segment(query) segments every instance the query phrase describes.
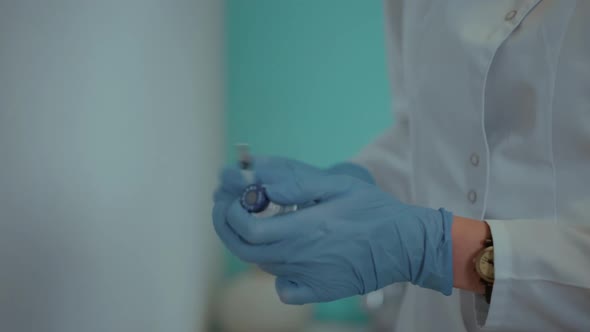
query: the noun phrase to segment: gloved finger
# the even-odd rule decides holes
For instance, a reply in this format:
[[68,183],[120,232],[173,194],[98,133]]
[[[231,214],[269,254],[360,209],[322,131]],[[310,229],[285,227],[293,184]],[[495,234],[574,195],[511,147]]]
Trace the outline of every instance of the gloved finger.
[[318,302],[317,297],[314,291],[309,287],[292,279],[285,277],[277,277],[275,283],[275,288],[278,295],[281,301],[286,304],[297,305],[301,305],[311,303]]
[[213,202],[217,204],[218,203],[226,202],[230,203],[232,202],[239,197],[237,194],[233,194],[220,188],[219,188],[214,192],[213,197]]
[[299,269],[295,266],[291,264],[288,264],[284,262],[278,263],[268,263],[256,264],[259,268],[267,273],[277,277],[291,277],[300,273]]
[[349,190],[351,183],[351,178],[339,175],[325,176],[299,178],[293,178],[277,183],[265,185],[266,192],[271,201],[283,205],[299,205],[308,204],[312,202],[322,201],[338,195]]
[[226,201],[214,204],[213,213],[212,211],[214,228],[218,236],[229,250],[235,255],[242,260],[249,263],[269,263],[282,262],[283,260],[278,254],[280,251],[272,247],[261,245],[253,245],[247,242],[234,231],[226,221],[227,211],[234,202],[227,202]]
[[274,264],[258,264],[257,266],[263,271],[271,275],[275,276],[279,276],[279,275],[275,269],[273,267],[276,265]]
[[229,201],[231,202],[237,198],[241,195],[245,187],[248,185],[243,177],[237,168],[226,167],[220,172],[219,176],[221,183],[214,193],[213,198],[214,202]]
[[224,191],[237,195],[241,194],[241,192],[248,184],[244,178],[241,171],[238,167],[234,166],[225,166],[221,171],[219,175],[220,184],[220,188]]
[[253,244],[271,244],[285,239],[291,236],[301,227],[301,223],[296,220],[284,218],[279,216],[268,218],[258,218],[247,212],[237,200],[229,208],[227,216],[227,222],[234,231],[248,243]]

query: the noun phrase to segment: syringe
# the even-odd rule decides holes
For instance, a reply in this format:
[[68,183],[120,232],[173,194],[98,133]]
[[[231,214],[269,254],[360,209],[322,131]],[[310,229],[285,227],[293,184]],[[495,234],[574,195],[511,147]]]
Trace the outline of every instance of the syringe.
[[241,204],[244,209],[255,216],[263,218],[296,211],[298,207],[294,205],[285,206],[274,203],[268,197],[265,187],[261,184],[255,182],[255,177],[252,160],[249,151],[249,146],[246,144],[238,144],[236,145],[238,152],[239,160],[238,162],[243,178],[248,185],[243,192],[240,201]]
[[249,145],[244,143],[236,144],[236,148],[238,156],[238,164],[241,171],[242,176],[244,180],[248,185],[254,183],[255,179],[254,174],[252,167],[252,159],[249,152]]

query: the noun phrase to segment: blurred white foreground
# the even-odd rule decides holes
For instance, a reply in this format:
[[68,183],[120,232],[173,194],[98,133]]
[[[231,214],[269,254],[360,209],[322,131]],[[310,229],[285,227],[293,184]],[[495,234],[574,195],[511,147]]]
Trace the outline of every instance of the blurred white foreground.
[[46,1],[20,0],[0,2],[0,331],[78,332],[199,331],[203,329],[204,313],[211,280],[219,270],[217,241],[210,226],[210,197],[223,150],[221,116],[222,2],[215,0],[60,0]]

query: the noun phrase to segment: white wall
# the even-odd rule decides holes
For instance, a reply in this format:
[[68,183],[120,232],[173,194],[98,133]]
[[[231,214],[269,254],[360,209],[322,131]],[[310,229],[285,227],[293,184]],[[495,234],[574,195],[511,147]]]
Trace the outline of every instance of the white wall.
[[210,199],[222,154],[221,89],[221,1],[215,0],[8,0],[0,2],[0,331],[84,332],[185,331],[201,330],[208,282],[217,269],[217,241],[210,225]]

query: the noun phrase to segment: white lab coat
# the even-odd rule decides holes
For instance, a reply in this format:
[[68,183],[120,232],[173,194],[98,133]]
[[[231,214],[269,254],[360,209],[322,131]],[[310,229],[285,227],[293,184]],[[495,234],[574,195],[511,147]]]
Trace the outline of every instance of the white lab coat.
[[396,305],[389,307],[380,320],[389,322],[391,331],[590,331],[590,1],[584,0],[388,0],[385,5],[390,52],[395,127],[361,152],[355,161],[370,169],[380,186],[406,202],[434,208],[444,207],[461,216],[489,220],[494,241],[496,281],[489,306],[477,295],[455,289],[450,297],[409,285],[393,285]]

